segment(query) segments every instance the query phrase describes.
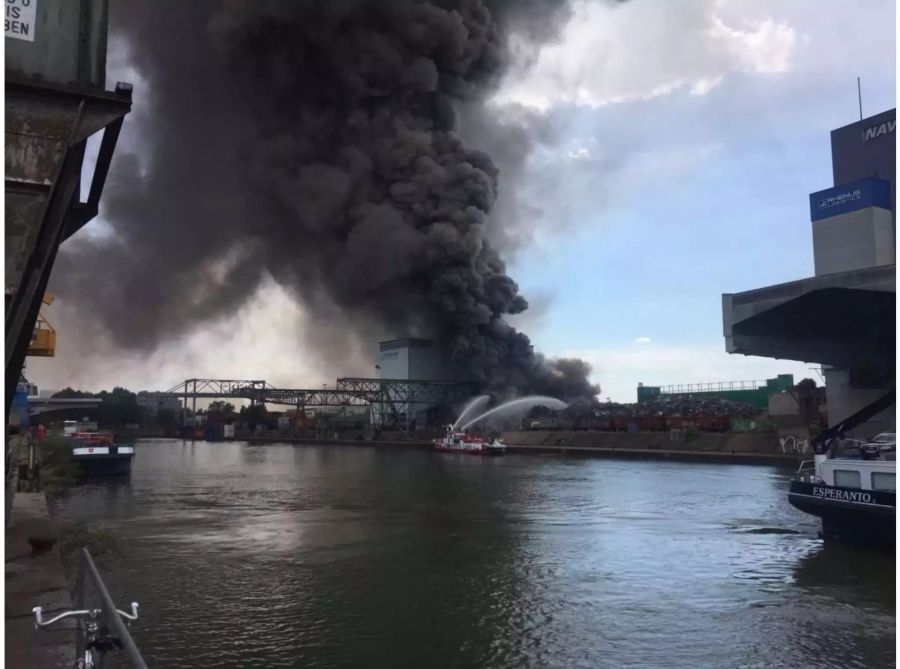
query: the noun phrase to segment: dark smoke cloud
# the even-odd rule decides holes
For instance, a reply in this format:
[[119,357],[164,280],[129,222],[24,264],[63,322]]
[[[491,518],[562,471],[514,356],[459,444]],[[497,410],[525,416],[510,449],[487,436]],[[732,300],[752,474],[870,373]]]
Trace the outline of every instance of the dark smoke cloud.
[[517,218],[529,212],[514,198],[494,213],[501,175],[490,154],[463,141],[458,131],[460,109],[470,137],[488,137],[514,178],[540,128],[535,118],[502,122],[490,118],[483,102],[498,83],[508,61],[510,45],[534,44],[550,38],[568,12],[567,3],[464,0],[364,0],[289,2],[113,2],[112,29],[128,41],[134,66],[145,80],[147,101],[131,122],[146,148],[141,156],[118,156],[105,197],[104,216],[116,229],[113,241],[75,240],[60,257],[54,279],[59,295],[101,319],[120,347],[146,351],[202,321],[230,313],[246,302],[268,274],[290,290],[317,320],[317,347],[337,362],[349,331],[362,337],[415,336],[436,338],[484,387],[499,393],[543,392],[566,398],[596,394],[582,360],[546,360],[503,318],[528,308],[496,248],[515,245]]

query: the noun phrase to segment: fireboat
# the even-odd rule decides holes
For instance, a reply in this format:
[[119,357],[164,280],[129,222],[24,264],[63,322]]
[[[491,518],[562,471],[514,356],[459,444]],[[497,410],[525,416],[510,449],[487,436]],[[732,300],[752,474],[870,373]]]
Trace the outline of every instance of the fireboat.
[[447,425],[445,434],[442,438],[433,440],[435,451],[461,453],[475,455],[503,455],[506,451],[506,445],[497,438],[487,440],[476,434],[470,434],[464,431],[456,431],[452,425]]

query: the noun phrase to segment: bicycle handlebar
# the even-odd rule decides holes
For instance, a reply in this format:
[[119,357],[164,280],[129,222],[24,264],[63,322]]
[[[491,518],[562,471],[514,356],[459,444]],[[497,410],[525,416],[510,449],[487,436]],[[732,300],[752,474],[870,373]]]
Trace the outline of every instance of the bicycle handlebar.
[[98,610],[77,610],[67,611],[47,621],[43,621],[42,616],[42,607],[38,606],[32,609],[34,614],[36,627],[45,627],[50,625],[55,622],[68,617],[78,617],[87,615],[92,617],[98,613]]
[[[36,628],[46,627],[58,621],[68,617],[78,617],[87,616],[95,619],[100,613],[100,609],[80,610],[75,610],[67,611],[49,620],[44,621],[42,615],[42,607],[38,606],[32,609],[34,615]],[[128,620],[134,621],[138,619],[138,612],[139,604],[136,602],[131,602],[131,613],[120,610],[116,610],[119,615]]]
[[138,610],[139,606],[138,602],[131,602],[131,614],[125,612],[117,609],[117,612],[123,617],[129,620],[133,621],[138,619]]

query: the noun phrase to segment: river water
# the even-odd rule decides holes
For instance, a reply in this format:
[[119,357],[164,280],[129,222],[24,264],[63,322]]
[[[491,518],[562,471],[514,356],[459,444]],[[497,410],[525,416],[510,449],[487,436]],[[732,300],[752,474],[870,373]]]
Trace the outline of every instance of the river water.
[[86,520],[116,533],[124,543],[125,559],[103,569],[111,592],[120,605],[139,600],[142,620],[132,629],[150,667],[886,667],[895,665],[895,562],[893,556],[853,548],[825,546],[816,538],[816,522],[786,504],[789,471],[763,466],[692,464],[508,455],[494,459],[411,450],[150,440],[139,442],[132,481],[81,485],[53,504],[63,521]]

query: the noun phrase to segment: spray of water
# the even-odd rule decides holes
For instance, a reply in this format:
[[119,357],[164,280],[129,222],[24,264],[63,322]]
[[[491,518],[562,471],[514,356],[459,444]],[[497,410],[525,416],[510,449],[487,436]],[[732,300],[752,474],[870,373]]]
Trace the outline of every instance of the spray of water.
[[452,426],[455,431],[461,422],[472,415],[477,411],[481,411],[490,399],[489,395],[481,395],[474,398],[467,403]]
[[559,411],[565,409],[568,405],[564,402],[555,398],[544,396],[528,396],[506,402],[480,415],[463,425],[461,429],[465,430],[474,425],[493,415],[505,413],[511,413],[515,410],[520,411],[526,410],[538,406],[543,406],[549,409]]

